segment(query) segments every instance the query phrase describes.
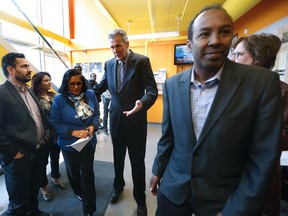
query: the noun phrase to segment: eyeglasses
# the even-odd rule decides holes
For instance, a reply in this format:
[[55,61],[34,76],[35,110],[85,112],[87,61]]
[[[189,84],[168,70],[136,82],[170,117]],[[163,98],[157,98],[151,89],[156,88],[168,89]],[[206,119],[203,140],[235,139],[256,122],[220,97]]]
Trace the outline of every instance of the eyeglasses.
[[232,56],[234,59],[238,59],[239,57],[245,55],[243,54],[247,54],[248,53],[240,52],[234,52],[233,51]]
[[83,82],[75,82],[77,83],[72,82],[67,84],[69,85],[67,86],[74,88],[76,86],[82,86]]

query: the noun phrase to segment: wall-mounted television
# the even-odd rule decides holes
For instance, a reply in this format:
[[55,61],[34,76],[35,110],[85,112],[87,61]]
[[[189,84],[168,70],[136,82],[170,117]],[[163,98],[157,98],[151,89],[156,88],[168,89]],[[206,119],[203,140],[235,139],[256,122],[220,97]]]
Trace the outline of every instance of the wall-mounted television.
[[174,47],[174,65],[189,64],[193,64],[193,59],[192,54],[189,50],[186,44],[175,44]]

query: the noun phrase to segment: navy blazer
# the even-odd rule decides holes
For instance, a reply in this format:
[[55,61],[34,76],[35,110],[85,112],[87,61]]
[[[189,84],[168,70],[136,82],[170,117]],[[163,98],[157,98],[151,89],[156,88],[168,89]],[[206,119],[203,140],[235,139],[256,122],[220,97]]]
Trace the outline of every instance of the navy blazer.
[[[18,152],[22,152],[27,159],[31,159],[35,156],[36,152],[37,138],[37,130],[36,125],[24,101],[13,84],[7,81],[0,86],[0,154],[2,159],[4,163],[9,161],[13,159]],[[44,128],[48,129],[47,128],[47,119],[44,113],[38,103],[36,97],[31,90],[28,90],[36,102],[40,111],[43,124]]]
[[103,92],[108,88],[111,94],[110,115],[110,129],[112,138],[116,137],[119,126],[120,116],[123,115],[123,111],[128,111],[132,109],[135,105],[136,100],[140,100],[143,104],[143,108],[138,112],[133,115],[134,120],[135,124],[135,130],[140,129],[140,131],[147,131],[147,110],[153,105],[157,98],[158,92],[156,84],[150,62],[149,58],[143,55],[135,53],[130,50],[130,55],[127,62],[127,68],[124,76],[123,81],[120,92],[118,92],[117,85],[117,74],[116,70],[117,61],[115,58],[111,59],[106,62],[104,67],[105,71],[104,75],[101,81],[97,86],[98,91]]
[[191,69],[180,73],[168,79],[165,84],[163,97],[164,107],[162,130],[162,136],[158,144],[158,148],[152,171],[155,176],[162,177],[159,190],[172,202],[176,204],[183,204],[192,192],[194,205],[200,215],[209,216],[215,215],[221,211],[226,216],[254,216],[258,214],[261,205],[264,200],[271,181],[272,171],[279,156],[282,121],[282,110],[279,78],[277,74],[263,68],[237,64],[227,60],[224,67],[217,92],[198,141],[194,132],[191,111],[190,93]]

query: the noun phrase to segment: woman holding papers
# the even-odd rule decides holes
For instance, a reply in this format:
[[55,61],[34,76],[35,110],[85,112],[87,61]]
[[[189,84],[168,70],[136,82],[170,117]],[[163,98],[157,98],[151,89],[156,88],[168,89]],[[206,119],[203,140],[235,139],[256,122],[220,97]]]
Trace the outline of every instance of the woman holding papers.
[[96,97],[93,91],[88,89],[81,71],[75,69],[71,69],[66,71],[63,77],[62,83],[59,89],[59,95],[55,96],[50,119],[51,124],[53,125],[58,135],[58,144],[62,150],[63,155],[67,171],[68,178],[73,191],[77,197],[83,204],[83,209],[84,215],[92,215],[96,210],[96,197],[93,166],[94,156],[97,140],[95,133],[97,130],[99,115],[99,109]]

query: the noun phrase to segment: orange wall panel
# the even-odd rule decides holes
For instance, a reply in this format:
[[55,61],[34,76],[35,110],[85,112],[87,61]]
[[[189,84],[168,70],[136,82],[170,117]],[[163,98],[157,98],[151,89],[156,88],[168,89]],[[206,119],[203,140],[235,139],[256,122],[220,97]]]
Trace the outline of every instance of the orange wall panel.
[[288,16],[288,1],[286,0],[273,0],[273,2],[270,1],[272,0],[263,0],[253,8],[237,20],[234,24],[234,32],[238,34],[239,38],[240,37],[244,35],[244,29],[247,28],[248,30],[248,35],[256,32],[287,16]]

